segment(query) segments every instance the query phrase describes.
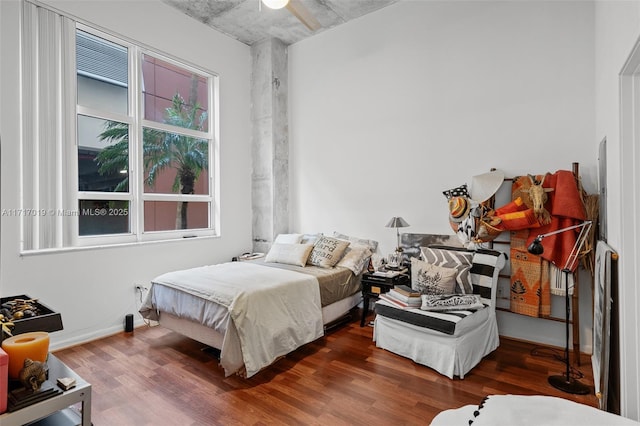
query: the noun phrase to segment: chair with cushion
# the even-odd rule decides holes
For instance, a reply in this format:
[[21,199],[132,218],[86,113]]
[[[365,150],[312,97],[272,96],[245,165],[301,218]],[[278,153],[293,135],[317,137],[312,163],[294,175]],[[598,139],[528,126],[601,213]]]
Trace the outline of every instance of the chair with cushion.
[[[404,308],[384,299],[377,300],[375,307],[376,313],[373,338],[377,346],[432,368],[451,379],[455,376],[462,378],[487,355],[499,346],[499,339],[495,308],[499,272],[506,265],[506,254],[497,251],[482,249],[473,251],[462,248],[441,246],[421,249],[421,258],[433,263],[412,261],[412,288],[418,288],[417,276],[427,277],[429,273],[438,274],[426,280],[429,284],[442,284],[443,271],[454,270],[453,278],[456,282],[455,295],[422,296],[422,308]],[[451,292],[450,288],[436,288],[436,293]],[[476,304],[469,304],[467,299],[475,300]],[[425,270],[416,270],[417,265]]]

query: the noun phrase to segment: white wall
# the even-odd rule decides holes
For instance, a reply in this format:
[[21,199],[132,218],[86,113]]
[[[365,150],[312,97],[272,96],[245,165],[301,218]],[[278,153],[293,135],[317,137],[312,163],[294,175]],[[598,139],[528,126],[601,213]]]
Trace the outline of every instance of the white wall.
[[[597,192],[597,146],[594,142],[594,5],[589,2],[467,2],[409,1],[394,5],[290,46],[290,146],[292,230],[307,232],[340,232],[380,240],[382,253],[389,253],[395,245],[395,231],[383,227],[392,216],[401,215],[412,225],[406,232],[452,234],[447,218],[447,206],[442,191],[466,182],[493,167],[504,170],[507,176],[571,169],[572,162],[578,162],[587,191]],[[499,319],[500,334],[564,347],[564,324],[500,312]],[[581,349],[591,351],[591,297],[584,297],[581,304]]]
[[[220,76],[221,237],[148,244],[133,246],[25,256],[19,254],[19,220],[15,217],[1,217],[0,294],[4,297],[19,294],[26,294],[39,299],[62,314],[64,329],[51,335],[53,349],[122,330],[125,314],[138,312],[133,283],[147,285],[154,276],[170,270],[230,260],[234,255],[251,249],[250,148],[249,94],[250,54],[248,47],[191,19],[159,1],[147,0],[119,2],[98,0],[88,1],[47,0],[46,3],[90,23],[216,73]],[[20,9],[17,0],[3,0],[0,4],[1,63],[0,68],[0,134],[2,146],[1,171],[1,209],[20,208],[18,179],[20,133],[19,82],[19,35]],[[141,318],[136,314],[136,323],[141,324]]]
[[[640,420],[640,337],[638,333],[638,306],[640,306],[640,293],[637,288],[639,280],[637,262],[637,252],[638,241],[623,242],[631,236],[638,235],[638,211],[634,207],[634,200],[637,196],[640,186],[637,171],[624,166],[638,164],[638,159],[622,158],[622,152],[633,152],[632,141],[626,141],[623,147],[620,136],[620,82],[619,75],[640,35],[640,1],[600,1],[595,4],[595,31],[596,125],[594,143],[607,137],[608,243],[620,253],[619,271],[620,283],[620,323],[621,357],[620,361],[621,393],[621,411],[624,416]],[[635,187],[635,197],[622,193],[623,182],[629,187]],[[635,215],[635,224],[623,219]]]

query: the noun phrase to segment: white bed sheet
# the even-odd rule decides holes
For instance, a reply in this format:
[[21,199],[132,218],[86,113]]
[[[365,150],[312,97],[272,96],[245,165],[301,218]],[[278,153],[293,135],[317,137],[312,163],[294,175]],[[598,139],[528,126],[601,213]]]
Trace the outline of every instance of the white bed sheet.
[[160,312],[167,312],[178,318],[185,318],[210,327],[224,335],[220,358],[221,364],[227,375],[237,372],[239,367],[244,366],[248,378],[281,356],[324,335],[318,280],[313,276],[283,269],[271,268],[246,262],[232,262],[163,274],[154,280],[140,311],[146,319],[160,320]]

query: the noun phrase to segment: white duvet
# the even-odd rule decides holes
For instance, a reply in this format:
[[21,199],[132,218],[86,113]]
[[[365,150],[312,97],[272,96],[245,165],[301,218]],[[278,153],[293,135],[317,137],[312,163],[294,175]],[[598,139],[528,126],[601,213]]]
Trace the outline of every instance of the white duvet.
[[[322,336],[323,328],[320,293],[317,279],[313,276],[289,270],[268,267],[246,262],[231,262],[166,273],[153,280],[152,286],[140,311],[145,318],[156,319],[158,311],[168,312],[181,318],[187,318],[212,327],[224,335],[219,362],[227,375],[232,374],[244,365],[248,378],[280,357]],[[209,309],[205,305],[191,306],[187,303],[176,303],[162,293],[160,287],[172,289],[169,293],[184,292],[213,303],[214,309]]]

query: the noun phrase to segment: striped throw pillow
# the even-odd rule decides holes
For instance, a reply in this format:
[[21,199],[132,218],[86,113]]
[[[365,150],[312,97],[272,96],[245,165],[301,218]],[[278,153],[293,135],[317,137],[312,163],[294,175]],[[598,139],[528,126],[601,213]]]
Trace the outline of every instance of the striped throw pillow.
[[421,247],[421,256],[424,261],[429,263],[448,268],[454,268],[457,272],[456,278],[457,286],[456,293],[467,294],[473,294],[473,288],[470,273],[474,253],[465,251],[441,249],[442,248]]

